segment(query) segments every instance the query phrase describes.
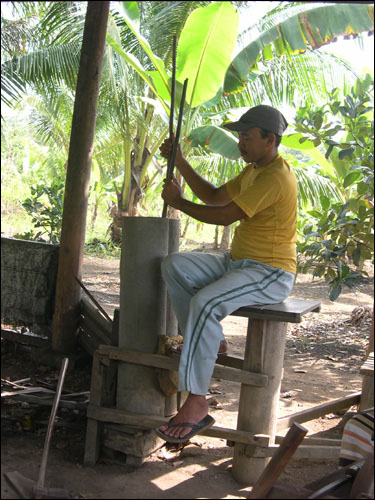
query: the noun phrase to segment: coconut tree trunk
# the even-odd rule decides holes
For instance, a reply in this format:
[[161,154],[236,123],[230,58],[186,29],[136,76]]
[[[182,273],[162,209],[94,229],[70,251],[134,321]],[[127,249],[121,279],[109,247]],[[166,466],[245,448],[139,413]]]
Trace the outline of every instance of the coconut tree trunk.
[[85,235],[92,153],[95,129],[97,105],[108,16],[110,1],[88,1],[77,83],[68,159],[61,237],[52,338],[52,347],[54,351],[68,353],[74,350],[76,343],[76,336],[79,319],[81,290],[74,276],[81,279],[84,241]]
[[220,247],[221,250],[226,250],[229,248],[230,244],[231,225],[227,225],[229,226],[224,226],[222,236]]

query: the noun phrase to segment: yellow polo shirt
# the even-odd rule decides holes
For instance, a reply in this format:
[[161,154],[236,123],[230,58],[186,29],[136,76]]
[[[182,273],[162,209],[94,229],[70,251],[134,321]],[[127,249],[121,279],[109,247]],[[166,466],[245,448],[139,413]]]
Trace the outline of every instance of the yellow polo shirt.
[[278,154],[267,166],[255,168],[253,164],[248,165],[238,176],[226,184],[227,191],[232,199],[247,215],[236,228],[231,248],[231,255],[234,260],[246,258],[253,259],[278,268],[294,273],[296,272],[296,255],[297,185],[295,176],[288,163]]

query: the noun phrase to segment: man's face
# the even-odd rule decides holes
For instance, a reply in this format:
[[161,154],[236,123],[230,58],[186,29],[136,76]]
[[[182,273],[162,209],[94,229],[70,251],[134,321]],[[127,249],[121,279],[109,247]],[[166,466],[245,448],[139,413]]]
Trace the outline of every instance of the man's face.
[[261,133],[261,128],[252,128],[245,131],[239,131],[238,134],[239,140],[238,145],[241,155],[245,162],[249,163],[261,161],[269,152],[272,145],[270,142],[270,135],[263,139]]

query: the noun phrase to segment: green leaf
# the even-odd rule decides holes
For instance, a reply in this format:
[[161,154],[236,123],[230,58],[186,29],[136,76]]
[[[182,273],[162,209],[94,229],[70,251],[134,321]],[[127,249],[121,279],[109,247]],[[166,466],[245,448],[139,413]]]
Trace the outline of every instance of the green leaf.
[[314,119],[314,125],[315,129],[319,130],[321,128],[323,121],[323,117],[321,113],[317,113]]
[[348,148],[347,148],[340,151],[338,155],[338,158],[341,160],[346,157],[352,155],[354,151],[354,148],[352,147]]
[[120,13],[123,17],[127,25],[137,38],[140,44],[152,62],[155,68],[160,74],[163,81],[166,87],[168,88],[168,76],[165,70],[163,61],[153,53],[149,43],[141,34],[139,30],[140,28],[139,13],[138,9],[137,2],[130,2],[126,1],[118,3],[118,9]]
[[343,182],[343,186],[346,188],[351,185],[355,183],[362,175],[360,172],[350,172],[345,178]]
[[[248,80],[249,74],[254,68],[265,46],[272,44],[278,56],[304,52],[309,44],[314,49],[332,41],[339,35],[356,33],[373,30],[373,5],[357,5],[351,4],[322,6],[317,3],[317,6],[292,16],[266,31],[264,31],[240,52],[234,59],[229,67],[225,78],[224,89],[224,94],[231,94],[243,91]],[[268,50],[267,55],[271,54]]]
[[302,134],[298,133],[284,136],[282,138],[281,144],[289,148],[303,151],[304,154],[315,160],[317,164],[321,167],[323,171],[333,179],[336,179],[336,173],[334,168],[330,162],[326,159],[322,153],[316,149],[313,142],[307,139],[301,145],[300,139],[304,137]]
[[107,32],[106,39],[109,45],[136,71],[149,86],[152,91],[162,104],[164,108],[169,115],[169,109],[163,100],[154,86],[152,81],[138,60],[133,54],[127,53],[121,47]]
[[203,147],[208,146],[211,151],[232,159],[236,159],[240,158],[240,153],[237,144],[237,140],[232,134],[227,131],[215,126],[202,126],[192,131],[188,138],[194,148],[199,145]]
[[323,195],[320,198],[320,202],[323,209],[326,211],[330,208],[331,203],[329,198],[327,196]]
[[330,293],[329,297],[331,301],[335,301],[341,293],[342,289],[342,288],[341,284],[336,284],[332,289]]
[[214,97],[223,83],[224,77],[231,60],[237,37],[239,17],[236,8],[229,2],[215,2],[210,5],[196,9],[189,16],[181,34],[178,45],[177,58],[177,68],[176,79],[183,83],[187,77],[188,81],[186,100],[193,108]]

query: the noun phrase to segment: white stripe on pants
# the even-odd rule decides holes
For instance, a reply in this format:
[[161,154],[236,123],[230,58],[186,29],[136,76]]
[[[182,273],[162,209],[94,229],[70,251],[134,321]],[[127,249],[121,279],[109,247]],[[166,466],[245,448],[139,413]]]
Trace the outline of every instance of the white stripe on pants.
[[176,253],[168,255],[162,263],[162,272],[184,341],[184,345],[179,366],[179,391],[191,391],[193,394],[206,395],[210,382],[220,343],[224,338],[220,321],[232,312],[243,306],[249,305],[279,303],[286,299],[293,287],[295,274],[249,259],[232,260],[229,251],[223,255],[200,253],[194,253]]

